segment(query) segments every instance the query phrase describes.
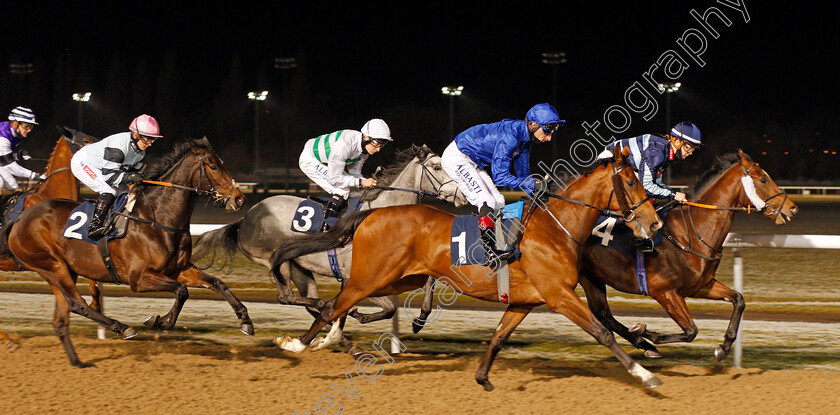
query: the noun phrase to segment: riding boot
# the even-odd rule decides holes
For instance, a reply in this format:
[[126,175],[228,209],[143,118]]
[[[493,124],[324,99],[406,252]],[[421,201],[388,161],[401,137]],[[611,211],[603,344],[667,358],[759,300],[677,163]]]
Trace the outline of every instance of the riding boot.
[[324,219],[323,226],[322,224],[321,232],[326,232],[331,228],[327,223],[327,218],[338,217],[339,213],[345,202],[344,198],[338,195],[332,195],[331,199],[329,200],[325,210]]
[[483,246],[485,247],[485,264],[493,264],[492,258],[497,258],[500,260],[505,260],[509,259],[514,255],[513,246],[508,245],[503,249],[497,249],[495,227],[495,225],[492,217],[488,215],[479,217],[479,228]]
[[99,239],[107,234],[110,229],[109,223],[106,219],[106,214],[108,211],[115,198],[115,195],[105,193],[100,195],[96,203],[95,209],[89,226],[88,237],[93,240]]

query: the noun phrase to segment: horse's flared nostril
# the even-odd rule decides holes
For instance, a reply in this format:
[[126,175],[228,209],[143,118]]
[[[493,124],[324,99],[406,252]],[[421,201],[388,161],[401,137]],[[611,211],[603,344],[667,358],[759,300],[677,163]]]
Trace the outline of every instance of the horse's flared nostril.
[[663,225],[661,221],[657,221],[657,222],[652,224],[650,228],[651,228],[651,231],[655,233],[656,232],[660,229],[661,229]]
[[790,208],[791,217],[797,214],[798,212],[798,206],[795,205]]

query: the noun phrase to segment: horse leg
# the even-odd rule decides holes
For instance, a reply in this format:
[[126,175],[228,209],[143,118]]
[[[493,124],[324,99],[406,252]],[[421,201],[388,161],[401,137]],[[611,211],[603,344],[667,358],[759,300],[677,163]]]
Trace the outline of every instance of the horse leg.
[[729,353],[738,333],[738,330],[745,307],[745,303],[742,294],[730,288],[716,280],[712,280],[709,285],[705,286],[697,293],[692,297],[699,298],[705,298],[719,300],[725,300],[733,304],[733,312],[731,316],[729,324],[724,336],[724,343],[718,346],[715,351],[715,357],[717,361],[722,361]]
[[344,338],[343,332],[347,317],[347,313],[340,317],[338,324],[333,323],[331,328],[327,335],[323,337],[314,339],[310,345],[310,349],[313,351],[321,350],[329,346],[340,342],[340,340]]
[[698,330],[694,322],[685,302],[686,299],[673,290],[662,293],[650,294],[664,309],[675,322],[683,329],[683,333],[677,334],[664,334],[653,331],[649,331],[644,324],[637,324],[630,328],[630,331],[639,335],[651,341],[655,344],[663,344],[681,342],[691,342],[696,337]]
[[270,272],[270,276],[277,287],[277,299],[279,304],[288,305],[298,305],[310,307],[314,307],[320,309],[324,306],[324,301],[319,299],[317,296],[314,298],[307,298],[296,295],[291,288],[290,280],[291,278],[290,263],[285,263],[280,266],[280,270],[277,274]]
[[392,318],[396,310],[396,306],[390,298],[386,297],[370,297],[369,300],[377,306],[379,306],[382,310],[374,313],[364,314],[358,311],[358,309],[354,309],[348,314],[352,317],[358,320],[362,324]]
[[228,286],[218,278],[205,273],[190,263],[190,267],[183,271],[178,276],[178,281],[190,287],[203,288],[210,289],[220,294],[230,304],[237,316],[241,320],[240,330],[243,334],[254,336],[254,331],[253,324],[250,318],[246,307],[230,290]]
[[590,277],[589,275],[581,273],[581,277],[579,281],[584,290],[589,308],[602,324],[612,331],[625,339],[638,349],[644,350],[645,356],[649,358],[661,358],[661,354],[656,348],[640,335],[633,333],[623,324],[616,319],[612,313],[607,300],[606,285],[601,281]]
[[146,272],[141,275],[135,288],[135,292],[154,292],[165,291],[172,292],[176,298],[174,304],[168,313],[163,317],[156,315],[150,316],[143,324],[152,329],[157,329],[168,330],[174,327],[183,306],[189,297],[187,286],[176,280],[160,274],[152,272]]
[[603,325],[587,307],[574,291],[573,287],[563,285],[555,286],[551,290],[551,296],[546,296],[547,305],[551,310],[564,315],[592,336],[601,344],[608,348],[630,374],[642,382],[644,386],[650,388],[663,384],[655,375],[637,363],[623,350],[619,347],[612,332]]
[[489,382],[488,375],[491,366],[503,345],[515,329],[532,310],[533,306],[520,306],[510,305],[503,315],[501,321],[491,339],[487,350],[476,373],[475,379],[488,392],[493,390],[494,386]]
[[[128,339],[138,336],[136,330],[114,319],[108,317],[88,305],[82,297],[75,284],[77,276],[65,268],[56,270],[50,277],[44,279],[53,287],[57,287],[63,295],[71,312],[90,319],[110,330],[121,335],[124,339]],[[43,276],[43,270],[37,271]]]
[[308,331],[299,338],[293,339],[287,336],[275,338],[274,343],[284,350],[292,351],[298,353],[304,350],[327,324],[334,321],[345,314],[355,305],[374,291],[376,289],[369,287],[363,287],[356,285],[351,277],[348,283],[336,297],[326,302],[322,312],[315,320]]
[[430,276],[427,281],[424,287],[424,296],[419,315],[419,316],[412,320],[412,327],[413,333],[417,334],[424,326],[427,319],[431,312],[433,300],[434,287],[435,279]]
[[70,339],[69,332],[69,315],[70,309],[67,300],[62,292],[57,286],[51,285],[51,288],[56,298],[53,322],[53,327],[56,334],[59,338],[71,365],[79,368],[94,367],[94,364],[81,362]]
[[98,282],[93,280],[89,280],[89,292],[91,296],[91,300],[90,307],[97,311],[102,312],[102,294]]

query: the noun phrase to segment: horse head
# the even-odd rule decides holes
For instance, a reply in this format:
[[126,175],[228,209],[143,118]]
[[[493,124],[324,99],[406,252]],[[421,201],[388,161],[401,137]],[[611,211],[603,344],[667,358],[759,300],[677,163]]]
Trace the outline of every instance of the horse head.
[[632,229],[636,237],[644,239],[650,239],[663,225],[657,214],[655,209],[637,176],[633,170],[627,158],[629,154],[629,148],[616,145],[614,149],[612,168],[612,190],[615,196],[610,198],[610,204],[608,209],[621,212],[622,218],[628,227]]
[[200,140],[193,140],[189,142],[192,152],[197,159],[193,176],[193,185],[201,191],[209,193],[217,203],[223,204],[226,210],[233,211],[239,210],[244,203],[245,197],[234,180],[223,165],[223,162],[214,151],[213,151],[206,136]]
[[446,201],[451,201],[456,207],[465,206],[468,202],[464,194],[459,189],[456,184],[443,169],[441,163],[441,157],[433,152],[427,145],[417,146],[412,144],[412,149],[415,153],[418,163],[422,169],[421,173],[420,190],[428,193],[435,194],[437,198]]
[[739,165],[743,174],[741,181],[742,196],[746,197],[763,215],[772,220],[777,225],[782,225],[792,220],[798,211],[798,207],[790,200],[785,192],[781,190],[766,171],[765,171],[745,153],[738,149]]

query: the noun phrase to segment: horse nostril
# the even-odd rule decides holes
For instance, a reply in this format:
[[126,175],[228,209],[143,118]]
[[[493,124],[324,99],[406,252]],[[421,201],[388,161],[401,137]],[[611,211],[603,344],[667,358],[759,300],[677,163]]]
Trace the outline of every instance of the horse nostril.
[[661,221],[657,221],[657,222],[651,225],[651,231],[655,232],[662,228],[662,223]]
[[790,208],[791,215],[796,215],[798,212],[798,206],[795,206],[795,205]]

